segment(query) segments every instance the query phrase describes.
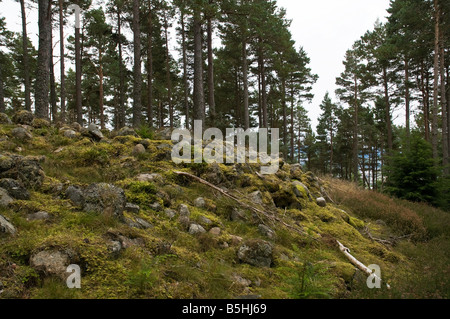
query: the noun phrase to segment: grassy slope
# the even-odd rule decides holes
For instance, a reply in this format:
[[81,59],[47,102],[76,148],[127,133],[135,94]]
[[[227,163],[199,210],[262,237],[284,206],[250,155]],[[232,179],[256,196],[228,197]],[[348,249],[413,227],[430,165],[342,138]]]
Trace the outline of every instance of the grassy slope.
[[[449,298],[449,214],[427,206],[391,199],[383,195],[357,189],[350,184],[334,180],[326,180],[325,184],[336,204],[322,208],[304,198],[294,198],[290,180],[298,179],[308,186],[312,193],[319,193],[317,182],[311,174],[301,173],[291,174],[288,164],[276,175],[262,180],[252,173],[258,167],[246,168],[239,175],[229,166],[220,165],[225,186],[244,201],[249,193],[260,189],[267,204],[275,196],[303,208],[275,209],[267,205],[265,209],[277,214],[286,223],[300,230],[301,234],[272,221],[263,221],[276,232],[273,267],[263,269],[240,263],[235,255],[239,246],[232,244],[231,235],[239,236],[246,240],[257,238],[268,240],[258,230],[259,219],[249,222],[230,221],[231,209],[240,207],[205,186],[176,176],[172,170],[182,170],[205,177],[212,169],[206,165],[174,165],[157,146],[168,141],[151,141],[146,153],[134,158],[131,154],[133,147],[140,139],[132,137],[117,137],[106,143],[93,143],[88,138],[66,139],[55,127],[33,130],[34,139],[24,143],[11,138],[0,141],[0,151],[14,153],[21,146],[23,155],[46,155],[44,169],[47,176],[43,188],[32,192],[31,201],[16,201],[9,209],[0,209],[0,214],[9,218],[19,231],[16,237],[0,235],[0,280],[5,288],[0,298],[231,298],[241,295],[256,294],[266,298]],[[82,212],[65,199],[57,187],[75,184],[84,185],[95,182],[113,183],[125,189],[128,200],[142,206],[139,216],[155,226],[149,230],[135,229],[105,216]],[[30,254],[50,247],[69,247],[78,253],[83,271],[81,290],[68,290],[60,280],[44,277],[29,266]],[[223,230],[219,238],[208,234],[191,236],[179,222],[149,208],[154,201],[158,201],[177,211],[180,204],[188,204],[194,221],[204,215]],[[351,249],[352,254],[366,265],[377,264],[381,266],[383,279],[391,283],[392,289],[370,290],[365,286],[365,277],[359,274],[336,247],[336,238]],[[108,249],[110,233],[140,240],[142,244],[127,248],[118,255],[112,255]],[[374,237],[385,238],[412,234],[394,247],[384,246],[367,238],[361,232],[367,226]],[[133,179],[138,173],[161,173],[164,183],[140,183]],[[46,210],[53,217],[48,221],[26,221],[27,213]],[[207,209],[193,207],[193,200],[199,196],[207,200]],[[237,275],[252,282],[249,287],[239,285],[235,279]],[[10,135],[13,126],[0,126],[0,136]]]

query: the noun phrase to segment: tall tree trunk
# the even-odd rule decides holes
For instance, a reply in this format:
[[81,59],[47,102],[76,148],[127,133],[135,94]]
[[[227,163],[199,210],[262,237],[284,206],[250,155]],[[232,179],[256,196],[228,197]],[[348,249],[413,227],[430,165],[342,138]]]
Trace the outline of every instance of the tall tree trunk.
[[133,126],[136,128],[141,125],[141,116],[142,106],[141,97],[142,85],[141,62],[141,38],[140,25],[140,17],[139,13],[140,9],[140,0],[133,0],[133,16],[132,20],[133,36],[134,61],[133,70],[134,77],[133,80]]
[[[76,75],[76,96],[75,100],[76,106],[77,122],[81,125],[83,125],[82,100],[81,89],[81,77],[82,77],[81,73],[82,69],[81,63],[81,53],[80,32],[80,28],[75,27],[75,53]],[[79,4],[79,0],[77,0],[75,4]]]
[[[291,147],[290,154],[290,158],[291,162],[294,162],[295,151],[294,136],[294,85],[292,84],[291,88],[290,97],[291,101],[290,110],[290,149]],[[297,137],[300,138],[300,135]]]
[[282,102],[281,100],[282,105],[283,119],[283,153],[284,159],[287,159],[287,152],[288,148],[287,141],[287,131],[288,133],[287,124],[287,115],[286,94],[286,81],[283,75],[281,82],[282,86],[281,87],[282,93],[281,91],[282,97]]
[[355,74],[354,83],[354,118],[353,141],[353,179],[356,184],[358,181],[358,171],[359,173],[358,164],[358,124],[359,126],[358,119],[358,111],[359,107],[358,98],[358,89],[357,78]]
[[383,67],[383,79],[384,93],[385,105],[386,121],[387,137],[387,141],[389,153],[391,155],[393,148],[393,142],[392,127],[391,116],[389,91],[388,87],[388,83],[387,72],[386,67]]
[[119,9],[117,12],[118,39],[119,39],[118,45],[119,63],[119,98],[118,109],[119,107],[118,114],[118,128],[121,128],[125,126],[125,80],[123,59],[122,48],[121,19],[121,12]]
[[250,126],[249,109],[249,96],[248,75],[248,71],[247,42],[245,38],[244,38],[242,42],[242,56],[243,62],[242,66],[243,70],[243,84],[244,94],[243,98],[244,110],[244,127],[246,131]]
[[447,167],[449,163],[449,159],[448,122],[447,104],[446,91],[445,63],[445,59],[444,40],[443,31],[440,34],[440,70],[441,92],[441,97],[442,119],[442,142],[443,160],[444,174],[446,177],[449,173],[449,168]]
[[164,18],[165,40],[165,45],[166,49],[165,56],[166,74],[167,90],[168,94],[169,116],[169,124],[172,129],[173,127],[174,113],[172,101],[172,84],[170,71],[170,67],[169,58],[170,58],[169,53],[168,29],[168,23],[167,19],[166,12],[164,12]]
[[51,113],[53,122],[57,122],[58,120],[57,108],[57,104],[56,87],[54,70],[53,55],[53,44],[52,27],[50,27],[50,50],[49,68],[50,76],[50,97]]
[[202,47],[202,24],[200,12],[198,8],[195,8],[194,11],[194,120],[198,120],[205,121],[205,105],[204,98],[203,75],[203,70]]
[[153,127],[153,38],[152,40],[153,35],[152,12],[151,2],[152,1],[148,0],[148,4],[149,10],[147,22],[148,22],[148,33],[147,44],[148,48],[147,57],[147,82],[148,87],[147,88],[148,92],[147,97],[147,111],[148,123],[150,127]]
[[[429,142],[430,142],[430,137],[429,118],[429,101],[428,90],[426,86],[428,86],[428,76],[424,75],[429,73],[425,70],[424,63],[423,59],[422,61],[421,61],[420,76],[421,78],[420,83],[422,95],[423,103],[423,108],[424,118],[425,140]],[[426,80],[426,85],[425,83]]]
[[433,157],[437,164],[438,154],[438,106],[439,84],[439,34],[440,30],[439,23],[440,12],[439,11],[438,0],[434,0],[435,17],[435,29],[434,52],[434,73],[433,96],[432,123],[432,145]]
[[406,123],[406,131],[408,147],[409,147],[410,139],[410,99],[409,78],[409,58],[405,57],[404,65],[405,83],[405,103]]
[[188,130],[190,126],[189,122],[190,114],[188,98],[189,90],[188,82],[187,65],[187,58],[186,35],[185,27],[184,14],[184,8],[182,8],[181,11],[181,24],[182,46],[183,71],[184,97],[184,104],[186,120],[186,127]]
[[22,25],[22,29],[23,51],[23,57],[24,79],[25,101],[25,109],[31,112],[31,101],[30,78],[30,69],[29,65],[28,44],[27,28],[26,15],[25,4],[24,0],[20,0],[21,9]]
[[65,64],[64,57],[65,59],[64,36],[64,27],[63,4],[63,0],[58,0],[59,9],[60,37],[60,110],[61,112],[60,119],[62,123],[65,123],[66,119],[65,93]]
[[261,80],[262,102],[262,120],[263,126],[262,124],[263,129],[268,127],[267,110],[267,95],[266,88],[265,67],[265,63],[263,54],[263,50],[261,46],[262,45],[262,41],[263,40],[259,39],[259,44],[260,46],[258,50],[259,50],[258,62],[260,67],[261,75]]
[[38,118],[48,119],[49,115],[48,109],[49,103],[49,72],[50,50],[50,39],[51,17],[51,0],[38,0],[39,16],[38,22],[39,28],[39,43],[37,64],[35,94],[35,113]]
[[[0,113],[4,113],[6,110],[4,98],[4,87],[2,73],[2,67],[0,67]],[[4,53],[0,52],[0,56]]]
[[214,61],[213,57],[212,36],[212,22],[211,17],[208,17],[207,22],[207,38],[208,72],[208,96],[209,114],[212,124],[214,124],[216,115],[215,98],[214,75]]
[[103,53],[101,49],[100,48],[98,53],[99,63],[99,67],[98,71],[99,75],[99,103],[100,119],[100,123],[101,129],[105,129],[104,105],[104,83],[103,85],[104,80],[103,65],[102,66]]

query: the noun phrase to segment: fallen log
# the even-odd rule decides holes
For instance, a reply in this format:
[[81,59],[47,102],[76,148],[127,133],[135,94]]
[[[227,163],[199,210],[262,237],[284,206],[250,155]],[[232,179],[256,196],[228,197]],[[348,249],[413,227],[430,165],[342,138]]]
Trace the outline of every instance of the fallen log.
[[[350,250],[337,240],[335,241],[339,244],[339,248],[349,260],[349,261],[368,276],[372,276],[377,279],[380,280],[380,284],[383,280],[377,276],[377,275],[373,273],[373,271],[366,266],[355,258],[355,257],[350,254]],[[391,288],[389,284],[386,283],[387,290]]]

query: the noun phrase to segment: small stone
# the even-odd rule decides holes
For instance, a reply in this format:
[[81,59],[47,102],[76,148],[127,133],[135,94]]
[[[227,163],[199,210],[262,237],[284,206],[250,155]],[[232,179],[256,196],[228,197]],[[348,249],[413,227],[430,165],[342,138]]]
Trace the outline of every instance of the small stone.
[[3,113],[0,113],[0,124],[2,124],[11,125],[12,123],[11,119],[9,118],[7,114]]
[[12,235],[15,235],[16,231],[15,227],[13,226],[7,218],[1,215],[0,216],[0,233],[4,233]]
[[155,211],[162,211],[162,207],[160,203],[158,202],[154,202],[153,204],[149,205],[150,208]]
[[149,146],[150,148],[150,141],[146,139],[142,139],[144,140],[140,140],[139,143],[140,144],[144,146],[146,150],[147,149],[148,149]]
[[188,228],[189,227],[191,223],[190,220],[188,216],[180,216],[178,220],[181,225],[186,228]]
[[125,218],[125,223],[129,226],[135,228],[142,229],[146,229],[154,227],[151,224],[144,220],[140,218],[136,218],[133,220],[129,218]]
[[190,216],[190,212],[188,206],[183,204],[181,204],[179,210],[180,216],[185,216],[189,217]]
[[240,246],[238,250],[237,256],[240,261],[251,265],[257,267],[270,267],[272,263],[273,257],[272,258],[273,247],[271,243],[261,240],[252,240]]
[[83,191],[79,188],[75,186],[69,186],[66,190],[65,194],[67,199],[71,200],[74,205],[81,207],[83,207],[85,202],[83,194]]
[[82,126],[77,122],[73,122],[75,123],[71,123],[73,124],[71,125],[74,130],[78,132],[80,132],[82,128]]
[[214,236],[219,236],[221,233],[221,229],[218,227],[214,227],[210,229],[209,233]]
[[111,241],[108,248],[112,253],[116,255],[117,254],[121,251],[122,247],[122,245],[120,241]]
[[29,131],[22,127],[16,127],[18,128],[14,128],[11,132],[11,135],[15,138],[23,141],[32,139],[33,136],[32,135]]
[[133,152],[132,152],[134,156],[136,156],[140,154],[144,154],[146,152],[145,148],[142,144],[138,144],[133,148]]
[[255,191],[249,195],[250,200],[254,203],[257,204],[263,204],[263,200],[262,193],[259,191]]
[[206,202],[205,202],[204,198],[200,197],[194,200],[194,206],[198,208],[204,208],[206,206]]
[[322,207],[326,207],[327,204],[325,199],[326,198],[320,197],[316,199],[316,202],[318,206]]
[[133,128],[131,128],[126,126],[122,128],[117,132],[117,136],[133,136],[137,137],[138,135]]
[[29,200],[30,198],[30,194],[26,188],[19,181],[9,178],[2,178],[4,179],[0,179],[0,187],[6,190],[10,196],[16,199],[21,200]]
[[89,123],[88,130],[89,134],[94,140],[99,141],[103,139],[104,138],[103,134],[98,128],[96,124],[92,123],[90,125]]
[[138,181],[145,182],[156,182],[161,183],[163,180],[162,176],[160,174],[154,173],[148,174],[150,173],[147,173],[143,174],[137,175],[135,179]]
[[64,133],[64,135],[65,137],[73,139],[74,138],[77,136],[76,132],[73,130],[66,130]]
[[272,229],[265,225],[261,224],[257,226],[260,233],[270,239],[274,239],[275,237],[275,233]]
[[125,207],[125,211],[127,211],[131,213],[138,214],[140,210],[140,207],[138,205],[131,203],[126,203]]
[[247,221],[248,219],[244,211],[241,210],[236,208],[233,208],[232,212],[230,217],[232,221]]
[[47,212],[43,211],[41,211],[36,213],[30,214],[27,216],[27,220],[46,220],[50,218],[50,216]]
[[194,235],[202,233],[206,233],[206,231],[201,225],[195,224],[191,224],[189,228],[189,234]]
[[199,217],[199,221],[201,224],[210,225],[212,224],[212,221],[208,218],[202,215],[202,216]]
[[45,250],[32,255],[30,259],[30,266],[37,270],[42,272],[46,275],[53,275],[61,277],[65,279],[66,275],[66,270],[69,265],[73,263],[71,259],[72,254],[64,251],[54,250]]
[[234,235],[230,235],[231,243],[234,246],[239,245],[243,240],[243,238],[239,236]]
[[0,207],[1,207],[5,208],[9,206],[9,204],[13,202],[14,200],[15,199],[11,198],[6,190],[2,188],[0,188]]
[[165,213],[168,218],[171,219],[175,217],[177,213],[175,213],[177,212],[171,209],[165,209]]

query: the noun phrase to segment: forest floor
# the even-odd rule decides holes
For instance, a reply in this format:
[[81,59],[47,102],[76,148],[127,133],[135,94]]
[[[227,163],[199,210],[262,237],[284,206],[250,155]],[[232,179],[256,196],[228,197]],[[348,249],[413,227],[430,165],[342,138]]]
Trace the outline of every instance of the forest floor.
[[[147,298],[231,298],[251,296],[269,299],[304,298],[450,298],[450,214],[427,205],[403,201],[357,187],[353,184],[304,172],[300,166],[282,162],[278,174],[265,176],[257,174],[261,165],[174,164],[170,159],[172,142],[157,134],[128,130],[117,132],[103,131],[101,139],[90,131],[76,126],[50,126],[44,121],[34,120],[24,124],[0,124],[0,186],[9,194],[1,193],[0,226],[0,298],[80,298],[91,299],[114,298],[128,299]],[[379,265],[383,282],[392,288],[368,289],[366,281],[367,276],[353,265],[339,249],[337,241],[349,248],[352,255],[365,265]],[[68,289],[65,278],[69,275],[64,269],[70,264],[79,265],[81,270],[81,289]],[[231,195],[236,201],[208,185],[186,175],[178,175],[179,171],[199,177]],[[21,194],[14,193],[14,180],[24,189]],[[16,128],[23,128],[30,134],[20,134]]]

